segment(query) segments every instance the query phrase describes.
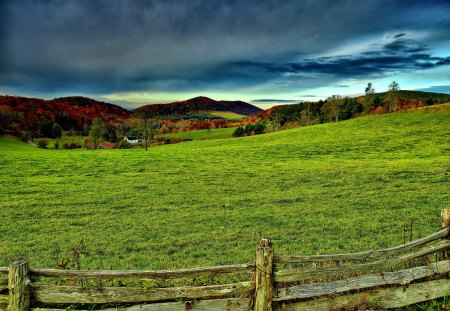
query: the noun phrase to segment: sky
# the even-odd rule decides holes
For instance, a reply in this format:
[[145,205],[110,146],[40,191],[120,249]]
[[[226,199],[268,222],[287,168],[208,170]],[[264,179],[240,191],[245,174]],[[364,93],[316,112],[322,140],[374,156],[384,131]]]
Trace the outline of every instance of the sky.
[[393,80],[397,81],[402,89],[431,91],[450,93],[450,1],[378,0],[329,0],[185,0],[64,0],[1,0],[0,5],[0,94],[16,95],[49,99],[64,96],[85,96],[131,108],[153,103],[166,103],[204,95],[219,100],[243,100],[263,108],[302,101],[316,101],[332,95],[353,96],[362,94],[369,81],[378,92],[385,91]]

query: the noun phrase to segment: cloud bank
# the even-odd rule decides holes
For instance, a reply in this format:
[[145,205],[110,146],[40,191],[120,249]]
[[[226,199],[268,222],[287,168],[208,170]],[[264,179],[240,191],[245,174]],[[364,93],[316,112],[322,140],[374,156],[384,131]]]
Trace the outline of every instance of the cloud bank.
[[239,0],[145,1],[134,0],[112,1],[103,0],[77,1],[10,0],[1,2],[0,38],[2,49],[0,56],[0,92],[35,92],[44,94],[71,93],[104,94],[119,92],[170,92],[219,90],[232,92],[261,87],[276,91],[291,88],[306,89],[324,85],[336,85],[347,79],[376,78],[404,72],[429,70],[450,65],[450,39],[448,35],[450,3],[446,1],[373,1],[364,4],[349,0],[339,1],[275,1]]

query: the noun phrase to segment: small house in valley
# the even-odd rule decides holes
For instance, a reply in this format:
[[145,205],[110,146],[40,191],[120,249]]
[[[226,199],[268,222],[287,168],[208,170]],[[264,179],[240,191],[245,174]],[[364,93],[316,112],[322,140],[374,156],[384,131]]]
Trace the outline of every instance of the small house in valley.
[[127,136],[129,137],[124,137],[124,141],[127,141],[128,143],[135,144],[139,142],[137,137],[131,136]]

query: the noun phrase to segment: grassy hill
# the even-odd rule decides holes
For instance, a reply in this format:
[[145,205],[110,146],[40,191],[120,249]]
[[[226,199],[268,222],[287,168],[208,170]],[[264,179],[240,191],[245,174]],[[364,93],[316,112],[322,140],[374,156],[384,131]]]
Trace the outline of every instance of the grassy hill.
[[[443,103],[443,102],[447,102],[450,101],[450,94],[440,93],[430,92],[420,91],[404,90],[400,90],[399,93],[399,97],[401,98],[408,99],[412,99],[425,101],[430,100]],[[376,95],[382,96],[386,96],[386,92],[381,92],[383,93],[376,93]]]
[[244,138],[198,141],[152,148],[147,153],[141,149],[119,150],[43,150],[11,140],[0,140],[0,202],[1,236],[5,237],[0,245],[0,266],[5,266],[12,258],[28,257],[33,267],[53,267],[55,262],[71,256],[71,250],[83,240],[86,248],[80,259],[82,268],[157,269],[246,262],[253,259],[255,242],[262,236],[272,238],[278,253],[298,254],[337,253],[392,246],[403,242],[403,225],[414,219],[414,238],[432,233],[440,227],[439,211],[448,206],[450,143],[448,134],[450,111],[427,111],[373,116]]

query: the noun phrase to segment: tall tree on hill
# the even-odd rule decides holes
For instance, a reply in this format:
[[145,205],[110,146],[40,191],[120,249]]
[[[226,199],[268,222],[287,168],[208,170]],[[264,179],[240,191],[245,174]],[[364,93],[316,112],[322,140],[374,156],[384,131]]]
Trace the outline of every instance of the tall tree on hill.
[[106,129],[104,124],[102,120],[98,118],[94,119],[92,126],[89,132],[89,136],[90,136],[92,140],[94,145],[94,149],[97,149],[99,143],[102,136]]
[[148,149],[148,144],[150,137],[152,134],[151,124],[151,120],[153,113],[148,109],[142,108],[133,113],[132,117],[138,120],[141,128],[142,128],[144,137],[145,150],[147,151]]
[[328,97],[325,104],[323,105],[321,110],[325,117],[329,118],[329,122],[332,122],[333,118],[337,123],[339,120],[339,115],[341,106],[344,104],[344,99],[339,95],[331,95],[333,96]]
[[388,102],[390,111],[393,112],[397,110],[398,101],[399,97],[399,93],[400,87],[398,83],[395,80],[390,83],[388,91],[386,96],[387,102]]
[[370,81],[365,89],[364,106],[364,110],[367,114],[370,110],[370,109],[373,105],[373,97],[375,90],[372,86],[372,84]]
[[311,109],[310,105],[312,105],[308,102],[307,102],[305,107],[300,113],[300,125],[304,125],[309,126],[311,122]]
[[285,117],[286,117],[281,109],[275,109],[277,110],[273,110],[269,118],[276,133],[281,127],[282,128],[286,120]]

